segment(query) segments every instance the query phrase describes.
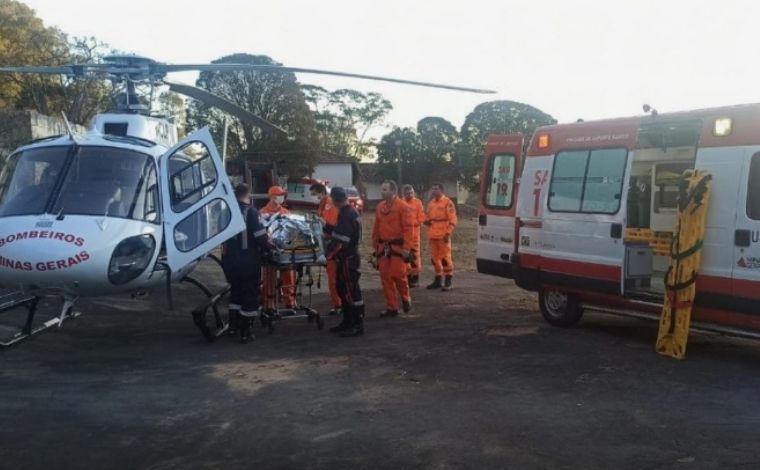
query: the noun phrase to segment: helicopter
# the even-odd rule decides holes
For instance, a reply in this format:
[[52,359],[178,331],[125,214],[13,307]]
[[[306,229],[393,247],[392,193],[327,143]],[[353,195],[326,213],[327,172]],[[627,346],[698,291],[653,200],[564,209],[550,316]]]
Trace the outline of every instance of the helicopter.
[[[81,79],[108,79],[114,84],[113,109],[95,116],[87,133],[77,135],[64,117],[67,133],[26,143],[9,155],[0,174],[0,287],[13,291],[0,299],[0,313],[19,306],[28,307],[25,325],[8,340],[0,341],[2,347],[13,345],[79,314],[72,310],[78,298],[119,294],[141,294],[166,284],[171,309],[171,283],[189,281],[203,290],[210,300],[192,313],[195,321],[209,341],[226,329],[215,307],[226,291],[214,293],[189,275],[201,260],[212,255],[214,249],[246,228],[222,160],[208,128],[199,129],[180,141],[174,123],[151,112],[154,91],[159,86],[211,105],[262,131],[287,134],[285,130],[204,89],[167,80],[166,75],[173,72],[198,71],[229,71],[290,72],[339,76],[480,93],[493,91],[367,75],[274,65],[230,64],[166,64],[138,55],[110,55],[100,63],[47,66],[0,67],[0,73],[33,74],[58,74]],[[32,327],[39,299],[52,295],[63,300],[59,316],[36,328]],[[207,308],[213,307],[218,331],[212,332],[204,325]],[[148,104],[137,94],[149,90]]]

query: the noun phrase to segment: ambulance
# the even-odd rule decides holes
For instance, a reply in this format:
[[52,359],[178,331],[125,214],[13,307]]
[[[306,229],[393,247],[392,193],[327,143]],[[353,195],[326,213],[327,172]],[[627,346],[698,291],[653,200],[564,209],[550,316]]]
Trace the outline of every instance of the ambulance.
[[539,308],[546,321],[555,326],[572,326],[580,320],[585,309],[639,317],[658,318],[666,296],[665,279],[671,260],[671,242],[677,224],[680,175],[687,169],[704,170],[712,174],[706,222],[692,314],[692,326],[749,337],[760,337],[760,104],[753,104],[673,113],[546,126],[537,129],[523,158],[520,136],[491,136],[486,146],[482,177],[477,259],[479,272],[513,278],[518,286],[538,293]]

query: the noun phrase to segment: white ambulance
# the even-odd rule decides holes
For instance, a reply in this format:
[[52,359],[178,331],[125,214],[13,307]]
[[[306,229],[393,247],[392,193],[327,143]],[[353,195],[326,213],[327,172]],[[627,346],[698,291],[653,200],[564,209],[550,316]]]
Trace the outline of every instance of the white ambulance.
[[[513,278],[519,287],[538,292],[541,312],[550,324],[568,327],[578,322],[585,309],[658,318],[665,294],[665,275],[670,262],[670,241],[676,225],[679,175],[691,167],[712,173],[712,186],[692,320],[702,328],[748,336],[760,336],[760,104],[755,104],[666,114],[547,126],[537,129],[522,163],[517,147],[510,152],[486,151],[481,192],[481,213],[477,260],[479,271]],[[508,161],[522,171],[502,170]]]

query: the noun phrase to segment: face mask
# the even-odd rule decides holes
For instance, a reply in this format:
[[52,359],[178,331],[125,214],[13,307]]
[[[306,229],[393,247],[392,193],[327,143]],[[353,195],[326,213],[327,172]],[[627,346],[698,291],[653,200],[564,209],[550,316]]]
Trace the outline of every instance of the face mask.
[[275,196],[275,198],[274,199],[277,204],[281,204],[284,202],[285,198],[284,196]]

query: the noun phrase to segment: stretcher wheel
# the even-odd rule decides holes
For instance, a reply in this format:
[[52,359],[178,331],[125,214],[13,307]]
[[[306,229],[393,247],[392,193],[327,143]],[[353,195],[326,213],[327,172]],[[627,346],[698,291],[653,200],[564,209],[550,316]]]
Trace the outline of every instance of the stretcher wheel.
[[539,305],[542,315],[547,322],[553,326],[568,327],[575,325],[581,318],[583,314],[583,310],[580,306],[578,300],[575,296],[558,291],[552,290],[541,290],[539,293]]

